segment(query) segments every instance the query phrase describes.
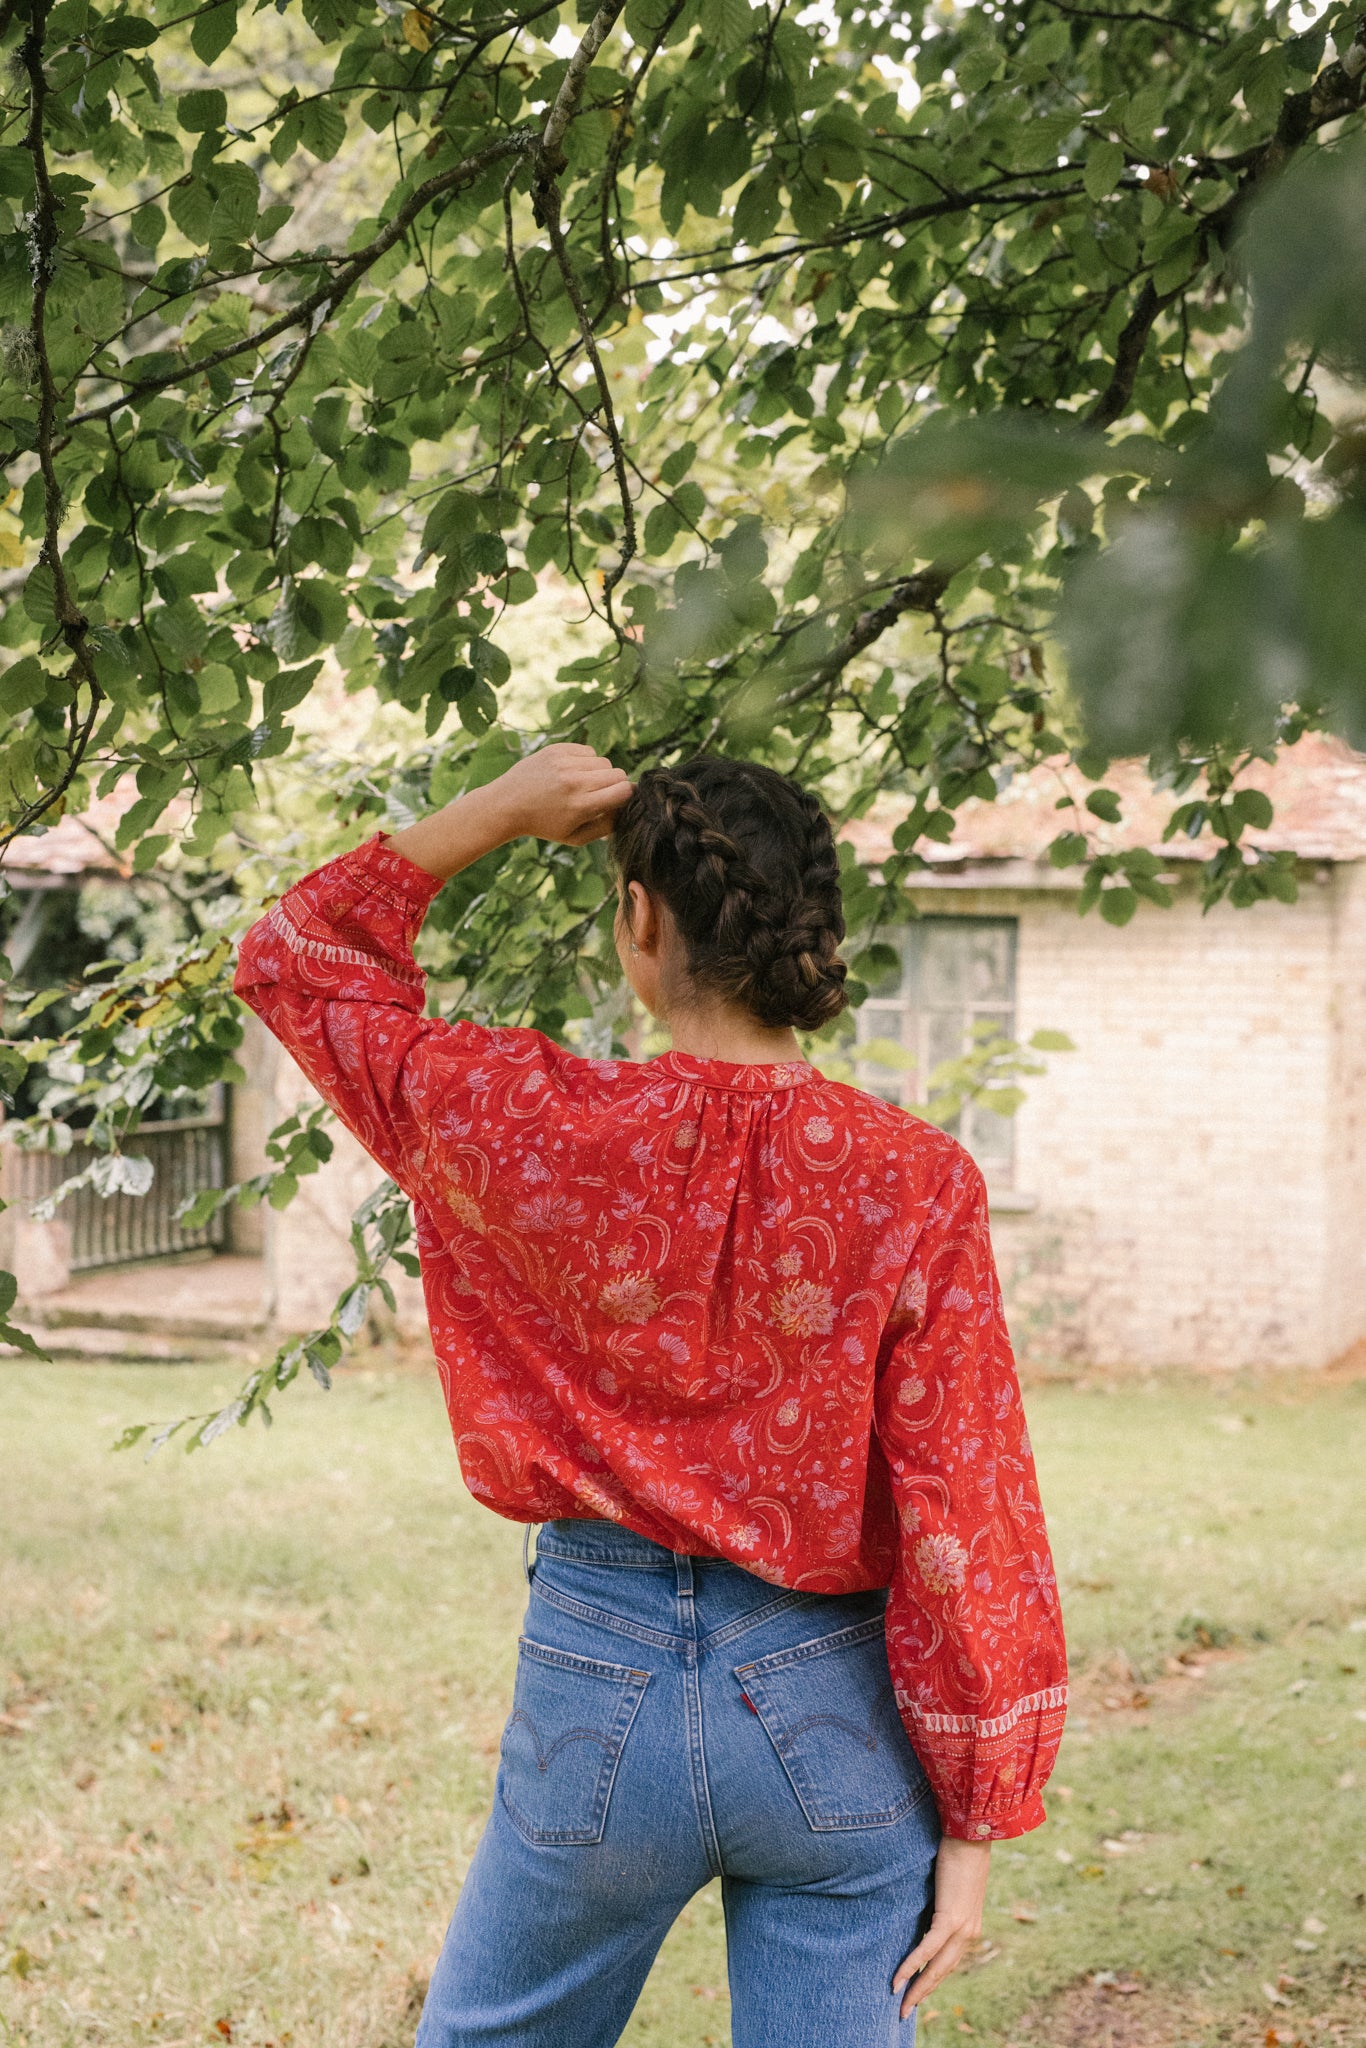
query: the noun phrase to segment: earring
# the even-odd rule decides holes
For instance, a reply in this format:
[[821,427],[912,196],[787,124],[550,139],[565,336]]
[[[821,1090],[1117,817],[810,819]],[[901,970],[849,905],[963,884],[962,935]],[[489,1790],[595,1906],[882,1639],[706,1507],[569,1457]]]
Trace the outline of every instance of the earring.
[[638,952],[638,945],[634,942],[629,942],[629,951],[634,954]]

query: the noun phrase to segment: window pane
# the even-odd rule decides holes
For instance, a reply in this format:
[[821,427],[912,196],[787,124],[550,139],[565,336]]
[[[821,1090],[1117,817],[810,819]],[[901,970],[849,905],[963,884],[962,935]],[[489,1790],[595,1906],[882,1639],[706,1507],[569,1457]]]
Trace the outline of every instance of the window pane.
[[[904,974],[881,978],[854,1020],[859,1043],[882,1038],[904,1046],[917,1060],[916,1070],[905,1072],[861,1061],[856,1068],[859,1085],[886,1099],[913,1106],[927,1094],[930,1074],[937,1066],[960,1058],[973,1047],[974,1029],[986,1026],[1008,1039],[1014,1036],[1016,929],[1015,920],[929,916],[888,937],[903,950]],[[1014,1121],[971,1102],[947,1129],[962,1140],[997,1185],[1008,1184],[1013,1165]]]

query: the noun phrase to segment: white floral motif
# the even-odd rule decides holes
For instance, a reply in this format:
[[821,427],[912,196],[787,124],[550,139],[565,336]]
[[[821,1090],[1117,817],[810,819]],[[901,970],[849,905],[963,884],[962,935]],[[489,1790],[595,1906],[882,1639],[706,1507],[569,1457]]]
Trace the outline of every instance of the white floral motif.
[[619,1323],[645,1323],[659,1309],[660,1299],[654,1280],[647,1272],[633,1271],[605,1284],[599,1292],[598,1305],[603,1312]]
[[804,1134],[807,1140],[814,1144],[825,1144],[830,1142],[835,1135],[834,1128],[828,1118],[814,1115],[808,1119],[804,1127]]
[[916,1268],[906,1272],[893,1303],[893,1313],[918,1321],[924,1310],[927,1298],[927,1282],[925,1274]]
[[583,1227],[588,1218],[581,1199],[558,1192],[552,1192],[534,1196],[517,1205],[515,1214],[518,1227],[526,1232],[545,1233],[560,1232]]
[[796,1277],[801,1272],[805,1257],[799,1247],[793,1247],[780,1254],[773,1262],[773,1270],[780,1276],[784,1278]]
[[835,1318],[830,1289],[812,1281],[793,1281],[770,1297],[770,1320],[784,1335],[806,1337],[829,1334]]
[[915,1561],[921,1577],[930,1592],[942,1594],[962,1588],[966,1576],[967,1552],[957,1538],[947,1531],[923,1535],[915,1548]]

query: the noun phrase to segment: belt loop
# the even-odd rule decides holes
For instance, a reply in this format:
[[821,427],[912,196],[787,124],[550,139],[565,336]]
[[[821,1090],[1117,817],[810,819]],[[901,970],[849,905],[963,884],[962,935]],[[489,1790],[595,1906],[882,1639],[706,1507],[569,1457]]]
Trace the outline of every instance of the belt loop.
[[693,1558],[689,1555],[674,1553],[674,1559],[676,1567],[677,1593],[680,1598],[691,1598],[694,1594]]
[[533,1582],[533,1566],[530,1555],[530,1547],[533,1528],[539,1526],[529,1522],[524,1527],[524,1536],[522,1552],[522,1565],[525,1579],[529,1587]]

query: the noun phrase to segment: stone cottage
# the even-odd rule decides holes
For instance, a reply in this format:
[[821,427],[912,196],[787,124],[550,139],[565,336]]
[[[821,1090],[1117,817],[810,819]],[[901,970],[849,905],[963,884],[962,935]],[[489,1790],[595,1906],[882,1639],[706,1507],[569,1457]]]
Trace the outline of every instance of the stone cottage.
[[[1154,792],[1138,766],[1119,765],[1106,780],[1123,799],[1119,826],[1087,821],[1103,851],[1145,845],[1161,855],[1177,895],[1170,910],[1143,905],[1126,928],[1076,913],[1082,870],[1051,868],[1045,848],[1071,821],[1058,798],[1083,800],[1089,785],[1073,771],[1040,770],[1016,781],[991,804],[973,801],[910,894],[921,917],[896,934],[904,965],[859,1013],[862,1035],[898,1038],[927,1065],[956,1052],[975,1018],[989,1018],[1022,1040],[1041,1027],[1066,1031],[1076,1050],[1050,1058],[1014,1119],[966,1115],[961,1135],[982,1163],[992,1194],[992,1231],[1018,1349],[1028,1358],[1104,1367],[1322,1367],[1366,1337],[1366,758],[1323,736],[1306,736],[1271,768],[1258,764],[1242,780],[1272,797],[1274,822],[1245,841],[1294,853],[1300,901],[1202,911],[1194,871],[1210,844],[1161,838],[1175,798]],[[886,854],[899,809],[888,803],[849,832],[867,862]]]

